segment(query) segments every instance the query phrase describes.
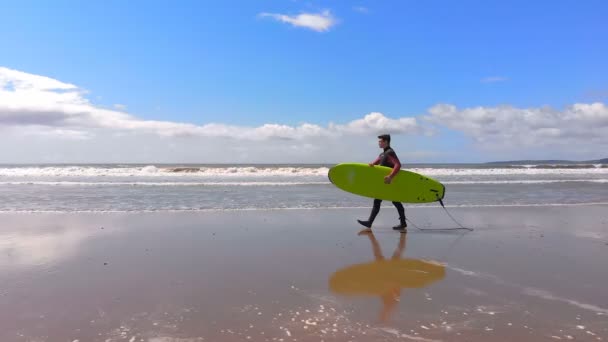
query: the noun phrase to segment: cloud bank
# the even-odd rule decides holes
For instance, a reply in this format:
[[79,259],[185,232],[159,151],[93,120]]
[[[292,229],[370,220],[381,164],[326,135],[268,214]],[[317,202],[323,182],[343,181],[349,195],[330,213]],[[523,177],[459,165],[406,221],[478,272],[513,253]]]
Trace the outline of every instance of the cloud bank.
[[509,106],[459,108],[451,104],[439,104],[414,117],[391,117],[379,112],[371,112],[349,122],[309,123],[305,122],[294,125],[272,122],[257,126],[250,126],[213,122],[201,124],[146,119],[128,113],[125,105],[117,104],[106,108],[90,102],[85,90],[75,85],[47,77],[0,67],[0,163],[81,162],[265,162],[313,163],[346,160],[362,161],[372,159],[377,151],[375,142],[377,133],[389,133],[397,136],[393,141],[399,148],[400,156],[414,158],[418,161],[463,161],[450,159],[454,155],[454,139],[436,132],[459,132],[472,143],[459,156],[473,160],[489,160],[531,158],[576,158],[591,159],[605,156],[608,145],[608,107],[603,103],[575,103],[560,110],[549,107],[521,108]]

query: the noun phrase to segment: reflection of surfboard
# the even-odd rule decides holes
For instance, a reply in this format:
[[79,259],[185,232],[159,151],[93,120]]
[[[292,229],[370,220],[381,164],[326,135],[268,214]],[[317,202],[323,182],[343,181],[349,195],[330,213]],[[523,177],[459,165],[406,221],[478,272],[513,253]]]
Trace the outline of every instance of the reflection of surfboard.
[[371,167],[367,164],[355,163],[343,163],[335,166],[330,169],[328,175],[331,182],[339,188],[345,191],[355,194],[367,197],[399,202],[418,203],[434,202],[443,199],[445,191],[445,187],[437,181],[425,176],[410,171],[400,170],[389,185],[384,183],[384,177],[390,174],[391,169],[383,166],[377,166]]
[[416,259],[398,259],[396,260],[383,260],[351,266],[338,271],[331,276],[329,283],[331,290],[336,293],[348,295],[382,295],[395,288],[420,288],[425,287],[436,281],[443,279],[445,276],[445,267],[439,264]]

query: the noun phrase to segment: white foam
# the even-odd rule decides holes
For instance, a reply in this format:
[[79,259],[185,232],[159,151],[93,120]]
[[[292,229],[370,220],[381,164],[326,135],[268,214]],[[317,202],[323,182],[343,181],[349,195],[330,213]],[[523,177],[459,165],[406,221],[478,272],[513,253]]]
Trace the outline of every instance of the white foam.
[[401,337],[406,339],[408,340],[424,342],[441,342],[441,340],[437,340],[426,338],[419,336],[410,335],[399,331],[397,329],[391,328],[380,328],[380,330],[389,334],[393,335],[397,338]]
[[539,184],[562,183],[608,183],[608,179],[557,179],[545,180],[541,179],[539,180],[495,180],[485,181],[481,180],[461,181],[443,181],[442,183],[446,185],[453,184],[471,185],[476,184]]
[[[538,297],[547,300],[557,301],[569,304],[577,307],[583,309],[598,313],[608,314],[608,309],[600,307],[594,304],[583,303],[575,300],[561,297],[555,295],[545,290],[533,288],[525,288],[524,293],[528,295]],[[579,329],[584,329],[584,326],[579,326]]]
[[[369,206],[335,206],[333,207],[271,207],[267,208],[253,207],[231,208],[195,208],[173,209],[168,208],[148,209],[118,210],[113,209],[103,210],[98,209],[78,210],[44,210],[0,209],[0,214],[79,214],[134,213],[178,213],[189,212],[193,213],[218,212],[279,211],[319,210],[339,210],[362,209],[369,209]],[[452,205],[446,205],[446,208],[480,208],[503,207],[555,207],[604,206],[608,205],[608,202],[589,202],[587,203],[568,203],[524,204],[492,204],[488,205],[482,204]],[[418,206],[405,206],[408,210],[419,209],[437,209],[437,205],[422,205]],[[453,269],[459,271],[458,269]]]
[[573,232],[573,235],[578,237],[591,239],[596,240],[600,240],[602,241],[607,239],[608,238],[608,234],[601,232],[592,232],[588,231],[578,232],[574,231],[576,232]]
[[[470,271],[450,265],[445,265],[450,269],[464,275],[491,280],[498,284],[505,285],[522,289],[523,293],[527,295],[547,300],[562,302],[582,309],[591,311],[595,313],[608,314],[608,309],[592,304],[585,303],[570,299],[557,296],[547,290],[529,287],[524,287],[518,284],[508,282],[501,279],[494,275],[485,273]],[[583,327],[578,329],[585,329]]]
[[[0,176],[13,177],[95,177],[99,176],[112,177],[206,177],[212,176],[239,177],[296,176],[326,176],[330,168],[324,167],[306,167],[302,166],[284,167],[243,166],[225,167],[171,167],[150,165],[141,167],[130,167],[68,166],[12,167],[0,167]],[[409,168],[405,165],[404,169],[432,177],[437,176],[489,176],[512,175],[608,175],[608,168],[587,168],[583,169],[567,168],[544,169],[528,168],[483,168],[479,169],[469,168]]]
[[[326,185],[331,184],[329,180],[320,182],[310,181],[280,181],[276,182],[262,181],[253,181],[231,182],[230,181],[218,182],[182,181],[178,182],[172,181],[144,181],[126,182],[118,180],[113,182],[101,177],[105,181],[42,181],[38,180],[26,181],[0,181],[0,185],[36,185],[59,186],[288,186],[311,185]],[[480,180],[462,181],[447,181],[441,182],[446,185],[473,185],[477,184],[488,185],[530,184],[574,183],[608,183],[608,179],[540,179],[538,180],[498,180],[484,181]]]
[[535,169],[537,168],[502,168],[480,169],[456,168],[421,168],[407,169],[408,170],[425,175],[431,176],[477,176],[524,175],[593,175],[608,174],[608,168],[587,168],[583,169],[565,168]]
[[[147,186],[151,187],[158,186],[172,186],[176,187],[181,186],[248,186],[292,186],[315,185],[327,185],[331,184],[329,180],[325,181],[265,181],[261,180],[233,182],[229,181],[219,182],[179,181],[142,181],[126,182],[118,180],[116,181],[107,181],[104,176],[104,181],[42,181],[38,180],[26,181],[0,181],[0,185],[32,185],[55,186]],[[477,184],[486,185],[536,184],[567,183],[608,183],[608,179],[562,179],[560,180],[503,180],[481,181],[443,181],[442,183],[446,185],[473,185]]]
[[313,185],[325,185],[330,184],[328,181],[324,182],[294,182],[290,181],[280,182],[256,181],[246,182],[120,182],[122,181],[110,182],[105,181],[93,182],[67,181],[5,181],[0,183],[0,185],[33,185],[56,186],[151,186],[149,187],[158,186],[212,186],[290,186]]
[[0,168],[0,176],[15,177],[97,177],[101,176],[110,177],[182,177],[227,176],[292,176],[296,175],[301,176],[313,176],[318,175],[327,176],[329,169],[325,167],[182,167],[158,167],[151,165],[143,167],[108,167],[86,166],[20,167],[8,167]]

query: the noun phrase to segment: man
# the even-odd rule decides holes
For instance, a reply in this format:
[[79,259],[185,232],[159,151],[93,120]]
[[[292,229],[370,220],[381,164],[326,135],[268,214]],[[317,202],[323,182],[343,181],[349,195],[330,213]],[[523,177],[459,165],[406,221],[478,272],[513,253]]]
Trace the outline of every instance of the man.
[[[392,168],[390,174],[384,177],[384,181],[386,184],[390,184],[395,175],[398,173],[401,168],[401,164],[394,150],[390,146],[390,142],[391,138],[389,134],[386,134],[378,136],[379,141],[378,142],[379,147],[383,149],[383,152],[368,166],[372,167],[376,165],[386,166]],[[371,228],[373,222],[379,212],[382,201],[381,199],[375,199],[373,203],[373,207],[368,221],[356,220],[362,225],[368,228]],[[392,202],[399,214],[400,223],[392,228],[401,231],[406,232],[407,225],[403,205],[399,202]]]

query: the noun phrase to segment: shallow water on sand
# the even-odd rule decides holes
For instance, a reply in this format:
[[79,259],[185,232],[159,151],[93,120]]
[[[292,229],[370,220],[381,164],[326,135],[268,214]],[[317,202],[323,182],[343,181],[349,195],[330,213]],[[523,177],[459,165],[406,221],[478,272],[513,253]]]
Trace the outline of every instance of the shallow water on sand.
[[[0,214],[0,341],[392,341],[396,339],[423,341],[604,340],[608,337],[608,299],[605,285],[608,280],[605,261],[608,256],[608,206],[531,207],[453,208],[453,215],[475,231],[419,231],[412,227],[407,235],[393,232],[394,208],[382,209],[372,233],[360,233],[354,219],[368,215],[368,209],[210,212],[178,213]],[[408,217],[424,228],[453,228],[453,223],[432,209],[408,209]]]

